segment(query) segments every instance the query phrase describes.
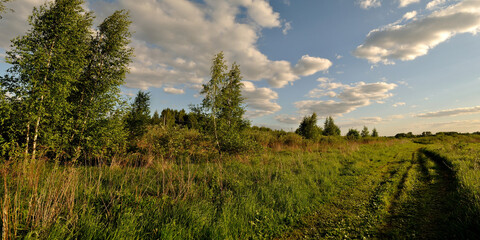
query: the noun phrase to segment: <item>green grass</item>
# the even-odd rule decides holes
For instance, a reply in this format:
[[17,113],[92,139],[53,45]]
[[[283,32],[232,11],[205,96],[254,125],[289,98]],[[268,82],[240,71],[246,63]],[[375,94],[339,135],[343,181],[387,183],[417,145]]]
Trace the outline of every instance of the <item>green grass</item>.
[[237,156],[230,156],[221,161],[191,162],[187,157],[179,161],[154,159],[145,167],[97,166],[61,166],[42,160],[27,164],[21,161],[2,164],[3,186],[0,191],[2,207],[2,236],[8,239],[22,238],[45,239],[270,239],[274,238],[293,239],[319,239],[408,238],[419,239],[476,236],[478,225],[479,182],[478,173],[478,142],[460,146],[454,141],[441,141],[428,145],[414,143],[403,139],[379,142],[341,142],[336,144],[311,146],[305,149],[290,148],[286,151],[269,150]]

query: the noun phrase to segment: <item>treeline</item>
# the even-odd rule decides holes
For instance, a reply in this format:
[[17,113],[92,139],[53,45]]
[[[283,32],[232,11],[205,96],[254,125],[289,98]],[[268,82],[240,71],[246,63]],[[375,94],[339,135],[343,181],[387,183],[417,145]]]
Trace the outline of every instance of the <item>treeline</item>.
[[[340,136],[341,134],[340,128],[335,124],[333,119],[331,116],[327,117],[324,123],[324,127],[323,129],[317,125],[317,116],[315,112],[310,116],[305,116],[300,124],[298,128],[295,132],[300,135],[307,139],[317,140],[323,136]],[[365,125],[361,133],[355,129],[349,129],[348,133],[346,134],[346,138],[352,140],[362,138],[374,137],[375,138],[379,136],[376,128],[373,129],[371,134]]]

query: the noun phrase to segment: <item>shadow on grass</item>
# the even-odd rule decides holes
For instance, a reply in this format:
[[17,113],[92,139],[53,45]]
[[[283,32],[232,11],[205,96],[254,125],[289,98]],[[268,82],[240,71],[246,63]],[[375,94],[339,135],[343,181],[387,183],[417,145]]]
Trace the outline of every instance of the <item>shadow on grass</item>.
[[396,195],[387,219],[387,223],[380,231],[380,235],[382,239],[475,239],[476,235],[469,228],[462,219],[464,219],[464,209],[462,205],[461,197],[457,191],[458,183],[456,179],[455,174],[451,167],[441,159],[422,149],[418,152],[416,162],[411,176],[405,175],[398,187],[403,189],[408,177],[412,186],[406,191],[404,196]]

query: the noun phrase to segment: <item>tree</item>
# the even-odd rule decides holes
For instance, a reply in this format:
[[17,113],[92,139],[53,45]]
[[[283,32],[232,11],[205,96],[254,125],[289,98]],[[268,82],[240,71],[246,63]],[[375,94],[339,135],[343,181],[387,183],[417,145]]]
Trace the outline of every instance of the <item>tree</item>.
[[217,124],[217,115],[220,108],[222,107],[221,90],[225,82],[225,73],[224,73],[227,69],[226,63],[223,52],[221,52],[216,55],[212,61],[212,65],[210,70],[211,78],[209,82],[203,85],[203,88],[201,92],[205,97],[202,102],[202,107],[209,110],[210,114],[213,124],[213,128],[215,140],[219,151],[220,151],[220,144],[218,139]]
[[92,148],[99,149],[108,147],[113,148],[112,144],[123,144],[126,134],[122,126],[122,119],[124,114],[124,110],[121,106],[125,104],[120,97],[120,91],[119,87],[123,84],[134,51],[129,46],[131,34],[128,29],[131,23],[128,12],[124,10],[116,11],[99,25],[97,33],[90,37],[88,49],[88,63],[79,81],[76,82],[74,90],[69,99],[74,105],[73,117],[75,124],[75,130],[72,134],[70,142],[76,146],[74,150],[75,160],[79,155],[81,149],[89,149],[90,153],[93,154]]
[[330,116],[326,118],[324,125],[323,135],[328,136],[339,136],[341,132],[339,127],[335,125],[333,118]]
[[147,125],[151,122],[150,115],[150,96],[148,92],[139,91],[136,96],[133,103],[131,105],[131,109],[127,117],[126,121],[129,132],[131,138],[135,138],[141,136],[145,133]]
[[362,132],[361,130],[361,134],[362,138],[365,138],[370,136],[370,134],[368,128],[365,126],[364,125]]
[[211,74],[211,78],[209,82],[203,85],[203,89],[201,92],[205,97],[202,102],[202,109],[207,110],[213,125],[213,133],[217,147],[220,153],[222,149],[229,151],[237,151],[245,141],[243,141],[240,132],[244,127],[248,126],[249,123],[242,118],[245,111],[243,104],[244,99],[241,95],[241,75],[239,66],[234,63],[230,71],[227,74],[227,65],[222,51],[216,55],[212,61]]
[[349,129],[348,133],[346,135],[347,139],[352,139],[350,140],[358,139],[360,138],[360,134],[358,130],[354,129]]
[[243,124],[243,114],[246,112],[243,105],[244,99],[241,94],[241,88],[243,85],[240,80],[242,79],[239,67],[236,63],[233,63],[231,69],[226,76],[225,82],[221,89],[221,101],[218,118],[222,120],[226,125],[226,127],[235,129],[239,127]]
[[372,131],[372,137],[378,137],[379,135],[375,127]]
[[23,142],[27,156],[30,148],[32,153],[32,161],[36,156],[38,142],[50,147],[51,151],[61,154],[68,143],[68,132],[72,130],[72,123],[69,119],[69,114],[73,109],[73,104],[66,100],[75,88],[75,84],[82,74],[84,69],[88,62],[88,46],[92,17],[90,13],[86,13],[82,7],[83,1],[79,0],[58,0],[53,3],[49,3],[34,9],[33,14],[29,19],[31,29],[25,35],[12,40],[12,50],[7,52],[7,62],[13,66],[7,72],[12,75],[7,79],[7,89],[15,98],[20,99],[23,106],[25,123],[24,130],[25,138]]
[[316,113],[314,113],[310,116],[305,116],[300,124],[298,128],[295,132],[300,135],[307,139],[314,139],[318,137],[318,136],[322,134],[322,129],[317,126],[317,117]]
[[162,121],[159,114],[157,110],[156,109],[151,119],[151,124],[154,125],[158,125],[162,123]]

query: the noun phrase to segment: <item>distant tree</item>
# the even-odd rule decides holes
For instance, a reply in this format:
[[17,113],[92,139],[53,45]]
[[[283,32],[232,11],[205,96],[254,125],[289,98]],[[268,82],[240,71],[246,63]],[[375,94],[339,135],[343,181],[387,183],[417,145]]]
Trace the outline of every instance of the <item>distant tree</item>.
[[129,129],[130,137],[133,138],[140,136],[144,134],[146,130],[146,126],[151,122],[150,115],[150,94],[142,91],[139,91],[136,96],[134,102],[132,103],[130,112],[127,117],[126,124],[127,122],[127,128]]
[[341,132],[339,127],[336,125],[335,124],[333,119],[330,115],[329,117],[327,117],[324,124],[323,135],[328,136],[340,136]]
[[314,139],[318,137],[318,136],[322,134],[322,129],[317,126],[317,117],[316,113],[314,113],[310,116],[305,116],[299,126],[295,132],[300,135],[307,139]]
[[362,138],[369,137],[370,135],[368,128],[365,126],[364,125],[362,132],[361,130],[361,134]]
[[160,121],[162,125],[169,128],[174,126],[176,121],[175,114],[176,116],[175,110],[168,108],[164,109],[163,109],[160,116]]
[[379,137],[378,132],[375,127],[372,131],[372,137]]
[[359,139],[360,138],[360,134],[358,130],[354,129],[349,129],[348,133],[346,135],[347,139],[351,139],[351,140],[355,139]]
[[154,125],[158,125],[162,123],[160,116],[157,110],[156,109],[151,119],[151,124]]
[[433,134],[429,131],[425,131],[427,132],[423,132],[422,135],[423,137],[428,136],[432,136]]

